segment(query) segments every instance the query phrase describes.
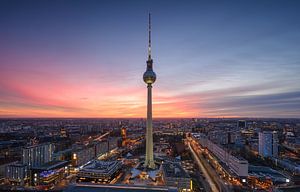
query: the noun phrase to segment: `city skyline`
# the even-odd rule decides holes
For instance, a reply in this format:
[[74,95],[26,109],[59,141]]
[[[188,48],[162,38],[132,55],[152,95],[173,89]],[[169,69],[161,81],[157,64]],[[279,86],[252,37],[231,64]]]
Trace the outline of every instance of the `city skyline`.
[[144,61],[147,54],[147,35],[147,15],[150,9],[155,21],[153,42],[156,46],[152,51],[156,58],[155,62],[160,64],[155,67],[160,79],[155,85],[153,99],[153,117],[277,117],[300,118],[300,78],[298,74],[300,70],[300,46],[299,1],[263,1],[243,2],[233,1],[229,3],[222,2],[214,3],[192,1],[188,3],[168,1],[161,2],[117,1],[110,2],[92,1],[61,1],[0,1],[0,118],[13,117],[146,117],[146,91],[140,76],[144,71]]

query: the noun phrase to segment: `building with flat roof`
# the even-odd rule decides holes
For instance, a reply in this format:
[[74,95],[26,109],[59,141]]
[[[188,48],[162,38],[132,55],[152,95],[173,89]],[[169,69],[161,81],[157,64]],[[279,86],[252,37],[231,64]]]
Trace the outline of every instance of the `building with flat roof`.
[[0,180],[4,179],[7,175],[6,174],[7,169],[6,169],[10,164],[14,164],[18,163],[17,159],[15,158],[3,158],[5,159],[0,159]]
[[72,163],[73,167],[78,167],[83,165],[95,158],[95,147],[93,146],[85,146],[76,150],[72,153]]
[[22,163],[27,165],[29,168],[42,165],[43,164],[51,161],[54,150],[54,146],[50,143],[43,143],[45,144],[41,144],[24,147],[22,153]]
[[218,158],[218,160],[228,167],[229,171],[241,178],[244,178],[248,176],[248,168],[249,164],[248,161],[241,157],[233,155],[227,150],[222,147],[222,146],[215,143],[208,139],[206,135],[197,133],[197,134],[192,133],[192,137],[199,142],[201,146],[208,149],[212,154]]
[[31,173],[30,171],[31,179],[31,184],[35,186],[40,186],[45,188],[42,189],[47,189],[51,188],[51,186],[55,185],[57,182],[63,178],[68,175],[68,166],[69,162],[67,161],[52,161],[44,164],[40,166],[38,166],[31,168]]
[[107,185],[87,184],[77,184],[75,185],[71,185],[64,191],[67,192],[176,192],[178,191],[177,188],[171,187],[159,186],[144,186],[124,185]]
[[94,160],[79,170],[77,174],[77,181],[93,181],[99,183],[109,183],[119,172],[122,166],[122,165],[121,161],[104,161]]
[[164,162],[161,166],[163,178],[163,180],[166,186],[175,187],[179,189],[180,190],[190,191],[192,188],[192,181],[190,177],[185,171],[179,163]]
[[271,180],[273,184],[279,184],[286,183],[290,182],[290,178],[286,176],[280,172],[269,167],[263,166],[255,166],[251,165],[250,167],[249,165],[249,177],[254,177],[258,179],[264,180],[265,179],[269,179]]
[[14,184],[17,185],[24,186],[28,179],[29,179],[28,168],[25,164],[15,163],[13,163],[6,166],[6,177],[9,181],[9,182]]
[[263,157],[277,157],[278,155],[278,136],[276,131],[265,131],[259,133],[259,155]]

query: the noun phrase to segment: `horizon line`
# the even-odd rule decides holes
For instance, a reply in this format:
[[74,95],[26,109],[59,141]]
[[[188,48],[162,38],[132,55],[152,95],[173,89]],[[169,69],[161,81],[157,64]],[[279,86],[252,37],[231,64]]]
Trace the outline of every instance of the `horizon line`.
[[[0,117],[0,120],[7,119],[147,119],[147,117]],[[152,119],[300,119],[300,117],[237,117],[227,117],[223,116],[225,117],[156,117]]]

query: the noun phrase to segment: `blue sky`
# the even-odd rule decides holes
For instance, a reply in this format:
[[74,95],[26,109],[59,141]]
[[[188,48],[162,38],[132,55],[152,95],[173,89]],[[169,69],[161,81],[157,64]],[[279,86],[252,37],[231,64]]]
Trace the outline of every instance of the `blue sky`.
[[11,1],[1,0],[0,8],[0,117],[55,117],[139,117],[145,115],[146,99],[146,89],[141,77],[146,67],[147,51],[147,17],[149,10],[152,14],[153,27],[153,49],[154,69],[158,77],[154,87],[154,117],[163,117],[300,117],[300,1],[115,1]]

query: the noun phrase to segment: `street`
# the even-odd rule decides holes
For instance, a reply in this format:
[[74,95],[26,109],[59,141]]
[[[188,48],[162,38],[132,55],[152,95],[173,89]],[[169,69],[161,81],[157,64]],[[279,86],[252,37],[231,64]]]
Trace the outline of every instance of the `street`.
[[188,142],[188,146],[193,155],[194,159],[199,167],[199,169],[203,172],[204,176],[205,177],[207,182],[209,185],[209,187],[203,183],[204,185],[205,191],[211,191],[215,192],[219,191],[218,187],[216,185],[213,181],[213,180],[208,173],[206,169],[200,160],[200,159],[192,147],[191,148],[190,142]]

